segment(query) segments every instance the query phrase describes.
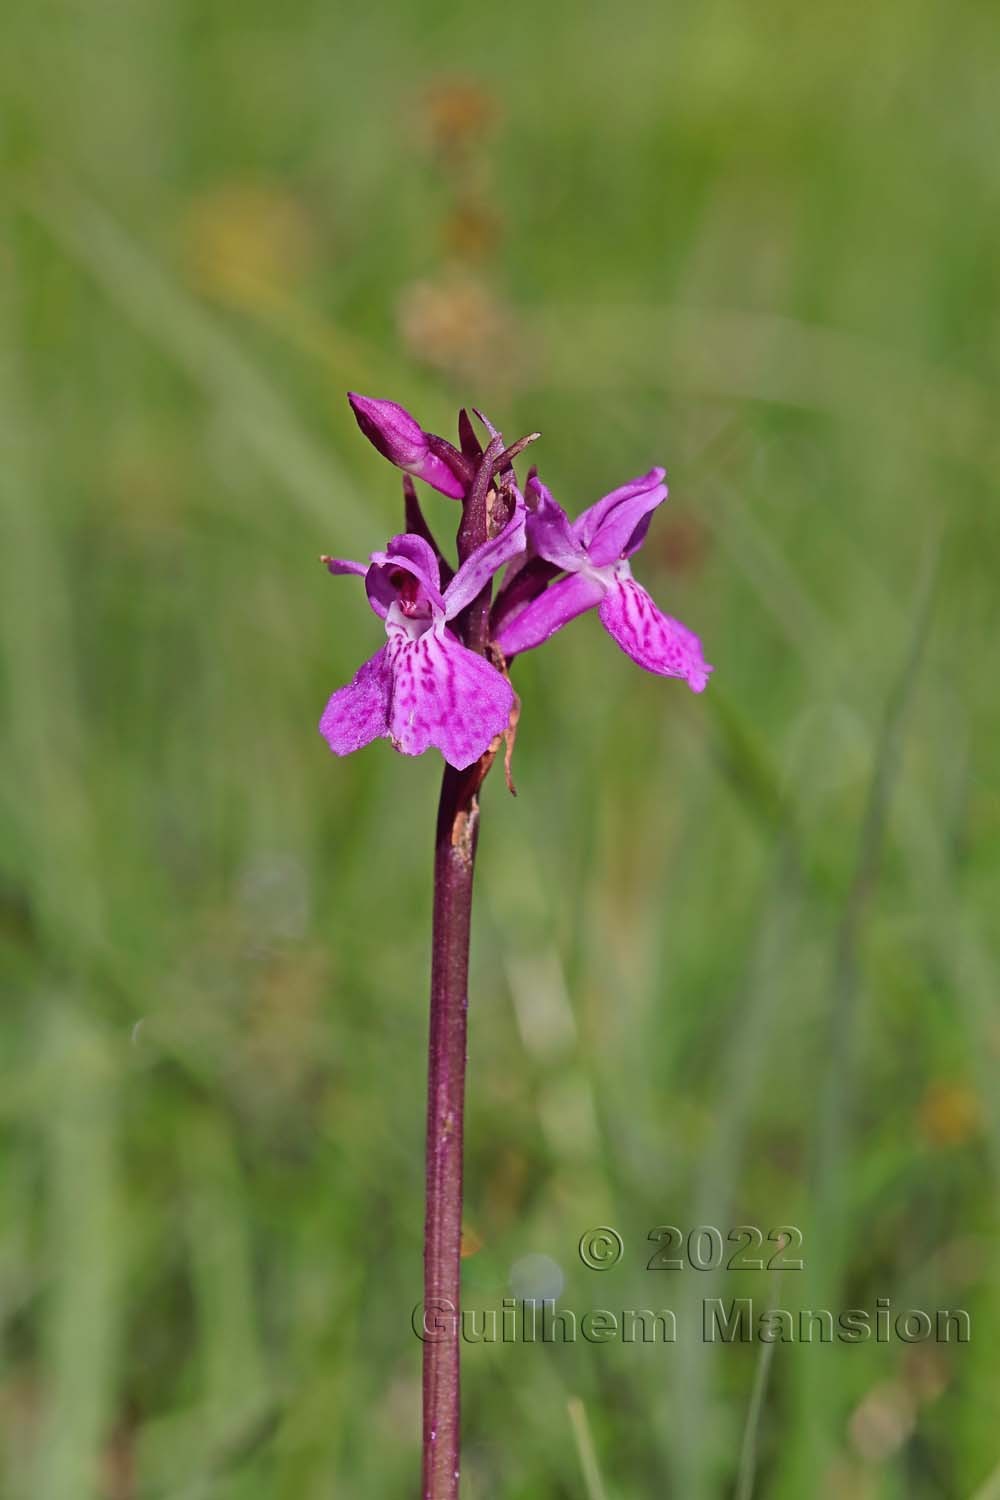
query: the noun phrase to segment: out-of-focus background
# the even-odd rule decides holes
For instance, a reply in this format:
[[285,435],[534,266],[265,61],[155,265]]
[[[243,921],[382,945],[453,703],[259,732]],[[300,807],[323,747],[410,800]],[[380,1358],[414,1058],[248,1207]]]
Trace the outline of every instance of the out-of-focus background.
[[[472,981],[466,1284],[470,1307],[557,1291],[572,1310],[674,1309],[677,1344],[467,1347],[465,1492],[471,1500],[986,1497],[1000,1463],[995,1188],[1000,1137],[995,913],[1000,892],[996,633],[1000,203],[996,11],[981,3],[508,5],[495,13],[445,0],[347,7],[288,0],[7,0],[0,73],[4,103],[0,393],[5,726],[0,1237],[0,1491],[11,1500],[312,1500],[413,1495],[418,1458],[420,1245],[430,853],[439,760],[398,758],[385,743],[336,762],[315,732],[324,699],[377,647],[380,629],[351,580],[330,580],[316,554],[364,555],[400,525],[399,477],[358,435],[344,390],[394,397],[449,435],[459,403],[482,405],[510,438],[541,428],[534,456],[571,512],[659,461],[672,487],[636,569],[662,606],[700,632],[717,671],[704,697],[637,671],[589,618],[516,666],[523,707],[513,801],[496,778],[485,794]],[[793,1308],[967,1310],[972,1342],[705,1345],[697,1315],[705,1297]],[[646,1270],[652,1229],[800,1227],[803,1271]],[[601,1273],[580,1263],[580,1234],[606,1224],[623,1236],[621,1264]],[[455,507],[431,495],[431,524],[450,530]]]

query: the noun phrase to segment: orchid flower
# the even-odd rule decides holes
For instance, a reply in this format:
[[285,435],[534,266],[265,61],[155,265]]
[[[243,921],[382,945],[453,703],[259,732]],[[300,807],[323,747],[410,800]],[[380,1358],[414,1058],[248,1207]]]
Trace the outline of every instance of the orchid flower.
[[[535,475],[528,482],[527,503],[518,488],[513,462],[539,434],[530,433],[509,445],[478,410],[489,441],[482,443],[466,409],[458,415],[459,448],[425,430],[395,402],[350,395],[359,426],[378,451],[403,471],[405,530],[366,563],[324,557],[330,573],[363,575],[369,604],[385,625],[386,642],[327,703],[319,730],[335,754],[346,755],[383,736],[407,756],[436,746],[446,760],[436,821],[428,1058],[423,1321],[423,1401],[422,1488],[424,1500],[458,1500],[460,1464],[460,1338],[464,1108],[467,1047],[468,963],[481,788],[503,734],[508,788],[517,708],[503,660],[541,644],[575,616],[596,605],[605,628],[631,657],[651,672],[684,678],[696,692],[705,688],[709,672],[696,635],[661,613],[631,574],[630,559],[643,543],[653,513],[668,495],[660,468],[612,492],[571,523]],[[455,573],[433,537],[410,475],[461,502]],[[493,576],[506,566],[504,585],[491,601]]]
[[372,553],[369,564],[338,559],[325,559],[331,574],[363,574],[370,607],[384,620],[387,644],[360,668],[352,682],[332,695],[322,716],[319,729],[334,753],[349,754],[379,737],[386,737],[405,755],[419,755],[433,744],[448,763],[460,771],[475,762],[507,727],[515,696],[509,682],[493,664],[461,643],[447,626],[484,590],[495,572],[525,550],[525,505],[518,494],[513,514],[500,533],[473,551],[442,592],[438,559],[426,539],[408,532],[392,539],[384,552]]
[[623,651],[647,671],[685,679],[695,692],[703,691],[712,668],[704,662],[699,638],[678,621],[662,614],[646,590],[633,578],[629,558],[643,545],[654,510],[668,497],[663,468],[656,468],[607,495],[581,514],[573,524],[536,475],[529,480],[526,493],[529,509],[527,532],[529,547],[535,555],[565,574],[516,610],[501,616],[496,642],[507,658],[540,645],[579,614],[596,605],[602,624]]

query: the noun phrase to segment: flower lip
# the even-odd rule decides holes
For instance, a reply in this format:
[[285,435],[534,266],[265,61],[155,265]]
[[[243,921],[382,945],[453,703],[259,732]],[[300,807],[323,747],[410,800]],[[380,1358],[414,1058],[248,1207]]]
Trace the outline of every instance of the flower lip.
[[628,564],[624,563],[616,572],[614,585],[608,589],[599,606],[601,623],[622,650],[640,666],[654,674],[684,679],[695,693],[703,692],[713,668],[704,660],[700,638],[679,621],[662,613],[644,588],[633,578]]

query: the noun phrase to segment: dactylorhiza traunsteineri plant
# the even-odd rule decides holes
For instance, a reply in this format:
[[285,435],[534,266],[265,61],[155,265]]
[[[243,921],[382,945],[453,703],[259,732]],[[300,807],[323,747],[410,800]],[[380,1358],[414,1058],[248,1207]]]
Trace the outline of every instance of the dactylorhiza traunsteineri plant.
[[[571,521],[532,469],[522,494],[513,464],[537,433],[508,446],[484,416],[479,415],[487,437],[481,443],[466,411],[459,413],[459,447],[426,431],[396,402],[349,396],[360,429],[385,458],[402,470],[406,528],[365,563],[324,557],[330,573],[362,576],[369,605],[384,624],[386,643],[328,700],[319,729],[336,755],[350,754],[382,736],[407,756],[437,747],[445,761],[436,838],[428,1094],[424,1295],[418,1328],[423,1340],[423,1494],[426,1500],[455,1500],[459,1481],[459,1300],[468,951],[479,789],[502,743],[510,785],[510,755],[519,707],[507,670],[517,655],[541,645],[575,617],[595,607],[606,630],[628,656],[651,673],[684,679],[695,693],[704,690],[710,672],[696,634],[662,612],[633,576],[630,560],[643,544],[654,512],[667,498],[664,470],[658,467],[612,491]],[[413,478],[461,504],[455,569],[435,541],[421,510]],[[494,580],[503,569],[503,580],[494,597]]]

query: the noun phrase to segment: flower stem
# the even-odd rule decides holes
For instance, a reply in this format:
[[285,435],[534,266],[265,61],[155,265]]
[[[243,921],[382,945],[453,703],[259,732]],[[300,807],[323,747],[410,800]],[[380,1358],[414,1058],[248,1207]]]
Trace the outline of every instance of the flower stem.
[[446,765],[441,790],[436,835],[429,1050],[424,1263],[424,1304],[427,1326],[437,1331],[423,1343],[423,1500],[454,1500],[459,1491],[460,1416],[460,1274],[463,1172],[463,1129],[466,1053],[468,965],[473,878],[478,829],[480,764],[460,772]]
[[[495,758],[495,745],[464,771],[445,764],[436,827],[429,1045],[424,1260],[424,1327],[435,1332],[423,1342],[423,1500],[455,1500],[459,1492],[460,1450],[460,1302],[464,1119],[470,926],[479,815],[479,790]],[[503,439],[496,433],[478,461],[463,503],[457,543],[460,564],[491,536],[497,519],[493,510],[495,465],[503,450]],[[464,645],[483,655],[488,653],[492,586],[489,582],[464,611],[459,630]],[[471,453],[480,447],[466,416],[463,446]]]

